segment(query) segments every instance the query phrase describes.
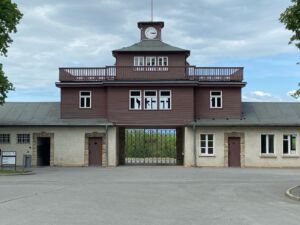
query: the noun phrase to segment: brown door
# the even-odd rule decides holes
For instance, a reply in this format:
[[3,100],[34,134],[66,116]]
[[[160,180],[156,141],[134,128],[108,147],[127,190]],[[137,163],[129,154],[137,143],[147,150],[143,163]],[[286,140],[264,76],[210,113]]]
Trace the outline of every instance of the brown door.
[[240,167],[240,138],[238,137],[229,137],[228,142],[228,163],[229,167]]
[[98,166],[102,165],[102,138],[98,137],[91,137],[93,138],[89,138],[89,165],[92,166]]

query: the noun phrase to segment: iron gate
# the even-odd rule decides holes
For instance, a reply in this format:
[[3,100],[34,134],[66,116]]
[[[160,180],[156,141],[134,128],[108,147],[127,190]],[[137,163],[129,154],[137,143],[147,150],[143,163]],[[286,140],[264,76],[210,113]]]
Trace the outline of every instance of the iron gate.
[[129,164],[158,165],[176,165],[176,129],[125,129],[125,164]]

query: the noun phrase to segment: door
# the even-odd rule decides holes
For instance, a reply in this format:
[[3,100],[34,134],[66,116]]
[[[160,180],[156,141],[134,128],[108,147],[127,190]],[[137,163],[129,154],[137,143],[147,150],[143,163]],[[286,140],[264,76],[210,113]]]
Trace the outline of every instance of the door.
[[102,138],[98,137],[91,137],[93,138],[89,138],[89,148],[88,146],[89,152],[89,166],[98,166],[102,165]]
[[231,167],[240,167],[240,138],[238,137],[229,137],[228,142],[228,166]]

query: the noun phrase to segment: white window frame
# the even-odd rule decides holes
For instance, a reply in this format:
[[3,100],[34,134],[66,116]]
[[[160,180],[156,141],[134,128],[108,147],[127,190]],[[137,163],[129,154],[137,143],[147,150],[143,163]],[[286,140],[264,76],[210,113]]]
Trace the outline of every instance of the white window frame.
[[[11,142],[11,135],[8,133],[1,133],[0,136],[0,144],[10,144]],[[3,140],[9,140],[7,142]],[[7,136],[7,138],[5,137],[3,136]]]
[[[150,67],[155,67],[157,64],[157,57],[155,56],[147,56],[145,62],[145,66]],[[154,65],[152,65],[152,59],[154,59]],[[148,65],[148,60],[150,63],[150,65]]]
[[[144,90],[143,100],[144,110],[158,110],[158,101],[157,90]],[[147,109],[146,106],[146,98],[147,100],[146,92],[155,92],[155,99],[156,101],[155,106],[156,107],[152,108]],[[154,97],[150,97],[148,98],[152,98]]]
[[[160,56],[158,57],[157,58],[157,65],[161,67],[167,67],[168,65],[168,56]],[[160,65],[160,59],[162,59],[162,65]],[[165,61],[166,58],[166,65],[163,65]]]
[[[199,156],[215,156],[215,134],[211,133],[201,133],[199,139],[200,141]],[[213,138],[212,139],[213,145],[212,150],[214,151],[211,153],[209,153],[208,148],[212,148],[211,147],[208,147],[208,141],[209,143],[208,136],[211,135],[212,135]],[[201,144],[202,141],[201,136],[204,135],[205,135],[205,145],[204,150],[205,148],[205,153],[202,153],[202,151],[203,147],[201,146],[202,142]]]
[[[134,56],[134,66],[137,67],[143,67],[145,64],[145,57],[143,56]],[[136,65],[136,61],[137,59],[137,63]]]
[[[297,155],[297,134],[293,133],[295,134],[283,134],[282,138],[283,137],[282,141],[283,139],[282,146],[282,154],[285,155],[293,155],[291,156]],[[287,141],[288,143],[288,153],[284,153],[284,142]],[[292,145],[292,136],[296,137],[295,138],[295,149],[293,150],[291,149]],[[284,138],[284,136],[287,136],[287,139]]]
[[[172,110],[172,91],[170,90],[159,90],[159,104],[158,102],[159,106],[159,109],[162,110]],[[161,92],[163,92],[166,91],[170,92],[170,97],[169,95],[170,101],[170,108],[161,108],[161,99],[165,99],[168,97],[162,96],[161,97]]]
[[[223,107],[223,94],[221,90],[210,90],[210,108],[213,109],[222,109]],[[217,95],[212,95],[212,92],[220,92],[220,95],[216,96]],[[220,104],[222,105],[218,106],[217,105],[217,99],[220,98]],[[216,106],[213,106],[213,98],[215,98],[215,102]]]
[[18,133],[16,137],[17,144],[30,144],[31,142],[31,135],[28,133]]
[[[92,107],[92,91],[85,91],[83,90],[79,92],[79,108],[82,109],[91,109]],[[86,106],[87,102],[86,99],[89,98],[90,98],[90,106],[88,107]],[[89,92],[89,96],[82,96],[83,91],[84,92]],[[81,106],[81,101],[82,97],[84,100],[84,106]]]
[[[143,100],[142,91],[140,90],[129,90],[129,110],[142,110],[143,104]],[[132,98],[137,99],[141,100],[140,101],[140,107],[138,108],[131,108],[131,100]],[[133,92],[138,92],[141,94],[138,96],[131,96],[132,91]]]
[[[275,155],[275,142],[276,144],[275,139],[275,135],[273,134],[263,133],[262,135],[261,133],[260,140],[261,143],[260,147],[261,145],[260,154],[263,155]],[[262,139],[263,135],[266,136],[266,144],[265,149],[266,147],[266,153],[262,153]],[[273,153],[270,153],[270,147],[269,136],[273,136]]]

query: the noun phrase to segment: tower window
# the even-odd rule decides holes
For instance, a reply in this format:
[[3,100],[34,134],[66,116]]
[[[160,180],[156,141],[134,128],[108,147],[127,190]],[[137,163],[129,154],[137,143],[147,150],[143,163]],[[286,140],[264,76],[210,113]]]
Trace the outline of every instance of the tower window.
[[222,108],[222,91],[211,91],[210,94],[210,108]]
[[158,57],[158,66],[168,66],[168,57]]
[[150,56],[146,57],[146,66],[156,66],[156,57],[154,56]]
[[144,66],[144,57],[140,56],[135,56],[134,59],[134,66]]
[[129,109],[134,110],[141,110],[142,108],[141,103],[142,105],[142,100],[141,91],[139,90],[131,90],[130,92],[130,96]]
[[80,108],[91,108],[91,91],[80,91]]
[[160,105],[159,103],[159,108],[162,110],[170,110],[171,108],[171,91],[169,90],[161,90],[160,92],[159,101]]
[[156,110],[157,108],[157,91],[150,90],[146,90],[144,93],[144,109],[147,110]]

